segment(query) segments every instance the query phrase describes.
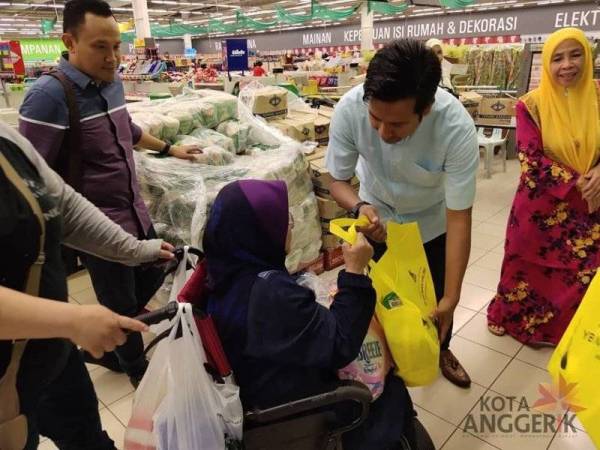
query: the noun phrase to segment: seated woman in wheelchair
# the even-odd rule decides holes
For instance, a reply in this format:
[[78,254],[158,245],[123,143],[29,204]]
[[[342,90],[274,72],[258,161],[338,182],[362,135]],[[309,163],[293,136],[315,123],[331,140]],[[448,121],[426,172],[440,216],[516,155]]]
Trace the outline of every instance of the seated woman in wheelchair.
[[[206,311],[212,315],[240,387],[241,398],[245,409],[266,408],[326,391],[337,379],[336,370],[345,366],[357,357],[374,311],[376,297],[370,279],[363,273],[374,251],[361,234],[355,245],[343,247],[346,268],[338,276],[338,292],[329,310],[317,303],[313,291],[299,285],[286,269],[285,259],[290,247],[293,224],[288,211],[288,197],[286,185],[281,181],[244,180],[229,184],[218,195],[211,211],[203,239],[209,292]],[[404,448],[414,440],[413,405],[403,381],[390,373],[386,380],[385,392],[371,405],[369,417],[361,426],[345,434],[343,444],[345,449],[375,450]]]

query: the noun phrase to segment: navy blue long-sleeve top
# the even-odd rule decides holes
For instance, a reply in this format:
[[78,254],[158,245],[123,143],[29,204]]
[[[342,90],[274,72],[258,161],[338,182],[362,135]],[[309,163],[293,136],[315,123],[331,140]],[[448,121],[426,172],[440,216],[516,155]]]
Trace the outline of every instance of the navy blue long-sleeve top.
[[269,271],[258,274],[243,274],[223,297],[210,297],[207,310],[213,317],[240,388],[242,401],[246,409],[254,407],[265,408],[321,392],[337,379],[335,371],[351,362],[358,354],[374,312],[375,292],[368,277],[341,271],[338,277],[338,292],[329,310],[316,302],[314,292],[297,284],[293,277],[282,271]]

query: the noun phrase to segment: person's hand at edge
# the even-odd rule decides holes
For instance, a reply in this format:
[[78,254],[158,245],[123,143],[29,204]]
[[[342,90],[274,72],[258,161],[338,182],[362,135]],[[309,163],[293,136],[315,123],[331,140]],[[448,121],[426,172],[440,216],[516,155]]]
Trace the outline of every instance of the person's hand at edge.
[[148,330],[148,326],[143,323],[125,316],[119,315],[100,305],[83,305],[76,307],[68,338],[74,343],[90,353],[96,358],[100,358],[104,352],[108,352],[113,351],[116,347],[126,342],[126,331],[143,332]]
[[359,215],[364,215],[369,219],[370,225],[365,227],[357,227],[357,231],[361,232],[371,239],[376,242],[385,242],[386,238],[386,229],[379,216],[377,209],[372,205],[362,205],[359,210]]
[[369,262],[372,258],[374,253],[373,247],[369,243],[363,234],[359,232],[354,245],[346,243],[342,247],[346,269],[345,270],[349,273],[360,274],[360,275],[364,274]]

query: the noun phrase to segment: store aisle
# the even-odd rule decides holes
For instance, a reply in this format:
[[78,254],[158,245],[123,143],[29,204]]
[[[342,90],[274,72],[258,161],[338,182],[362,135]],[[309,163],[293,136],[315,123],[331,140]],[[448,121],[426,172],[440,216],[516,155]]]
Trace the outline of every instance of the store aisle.
[[[455,335],[451,347],[473,379],[470,390],[459,389],[441,377],[430,387],[410,389],[421,420],[431,434],[437,448],[445,450],[534,449],[562,450],[567,449],[590,450],[595,449],[587,435],[578,429],[570,434],[547,432],[528,433],[481,430],[480,424],[505,417],[501,423],[505,426],[514,426],[516,417],[525,412],[520,409],[523,396],[530,406],[539,398],[538,385],[549,380],[545,367],[552,349],[534,350],[525,347],[508,337],[495,337],[486,330],[486,307],[493,295],[499,279],[502,260],[505,225],[519,174],[518,163],[509,160],[507,173],[496,172],[490,180],[479,178],[477,198],[474,209],[473,248],[463,290],[463,295],[455,315]],[[112,373],[104,369],[88,366],[100,400],[100,413],[105,428],[121,449],[126,424],[130,414],[133,390],[126,376]],[[88,275],[81,274],[68,280],[71,300],[83,304],[95,302]],[[39,448],[46,450],[55,448],[50,441],[44,441]],[[467,426],[469,433],[462,431]]]

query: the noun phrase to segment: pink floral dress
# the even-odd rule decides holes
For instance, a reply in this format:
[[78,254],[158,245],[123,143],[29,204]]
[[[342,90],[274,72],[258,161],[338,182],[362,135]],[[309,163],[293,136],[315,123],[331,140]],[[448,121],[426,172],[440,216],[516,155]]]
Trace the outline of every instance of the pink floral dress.
[[587,206],[576,186],[579,174],[551,158],[544,152],[539,122],[522,101],[516,106],[517,118],[517,138],[521,168],[521,176],[508,221],[505,246],[505,254],[497,293],[488,307],[488,323],[503,326],[510,335],[521,342],[529,344],[557,344],[566,329],[599,265],[600,249],[600,213],[589,214]]

